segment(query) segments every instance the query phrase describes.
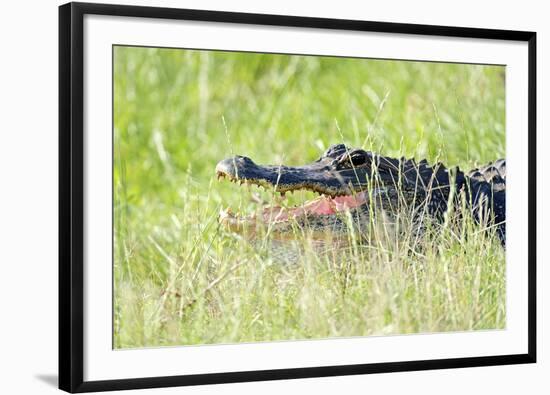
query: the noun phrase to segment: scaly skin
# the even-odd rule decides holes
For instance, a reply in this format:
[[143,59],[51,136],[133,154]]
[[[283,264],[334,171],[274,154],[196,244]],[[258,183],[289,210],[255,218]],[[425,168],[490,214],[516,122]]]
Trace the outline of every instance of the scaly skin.
[[[505,244],[505,202],[506,168],[505,160],[501,159],[466,174],[457,167],[449,170],[440,163],[430,166],[425,159],[417,163],[414,159],[394,159],[359,149],[348,148],[343,144],[332,145],[318,160],[309,164],[295,167],[271,165],[263,166],[255,164],[250,158],[238,156],[220,161],[216,167],[217,178],[226,177],[230,180],[269,187],[283,195],[287,192],[301,189],[314,191],[324,196],[304,208],[289,210],[273,208],[261,217],[238,217],[227,213],[222,216],[221,222],[237,231],[254,228],[261,220],[272,228],[272,232],[284,234],[296,226],[322,233],[327,230],[338,233],[346,232],[347,226],[343,213],[349,213],[359,224],[369,217],[371,204],[391,214],[404,207],[411,209],[415,216],[421,217],[425,215],[440,219],[447,210],[450,196],[457,196],[461,193],[465,194],[467,204],[476,221],[496,226],[498,235],[503,245]],[[328,209],[343,204],[352,205],[343,209]],[[326,210],[309,209],[321,204]]]

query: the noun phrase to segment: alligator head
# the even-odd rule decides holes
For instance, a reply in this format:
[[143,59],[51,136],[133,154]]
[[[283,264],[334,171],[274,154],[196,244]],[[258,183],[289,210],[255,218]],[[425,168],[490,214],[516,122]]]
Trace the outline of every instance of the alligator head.
[[[387,158],[361,149],[353,149],[341,144],[331,146],[320,158],[309,164],[295,167],[280,165],[258,165],[248,157],[238,156],[220,161],[216,167],[217,178],[228,178],[230,181],[257,185],[272,189],[282,195],[295,190],[305,190],[317,192],[320,197],[293,208],[274,206],[264,209],[260,215],[239,216],[227,211],[221,212],[220,221],[230,228],[238,231],[247,228],[254,228],[258,221],[280,228],[284,228],[291,222],[300,224],[311,223],[335,227],[339,222],[338,218],[342,212],[363,213],[374,197],[384,197],[377,200],[386,208],[387,204],[397,206],[403,199],[407,204],[416,201],[426,201],[425,191],[429,188],[438,191],[434,194],[443,194],[449,186],[449,172],[443,167],[430,167],[425,160],[418,164],[413,160]],[[445,199],[442,195],[441,204],[447,204]],[[441,187],[434,189],[434,184]]]

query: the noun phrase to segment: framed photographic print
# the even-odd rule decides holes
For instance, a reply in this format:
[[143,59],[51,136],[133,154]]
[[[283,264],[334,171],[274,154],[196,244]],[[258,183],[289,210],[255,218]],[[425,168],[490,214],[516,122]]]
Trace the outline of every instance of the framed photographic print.
[[536,362],[535,240],[536,222],[535,164],[536,34],[528,32],[99,4],[69,3],[59,8],[60,214],[60,279],[59,380],[61,390],[80,392],[528,363]]

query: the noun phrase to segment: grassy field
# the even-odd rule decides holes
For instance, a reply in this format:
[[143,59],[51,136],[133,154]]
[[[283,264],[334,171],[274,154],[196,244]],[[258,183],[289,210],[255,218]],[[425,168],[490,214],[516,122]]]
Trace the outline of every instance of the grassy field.
[[[114,318],[114,348],[262,341],[505,328],[505,253],[495,236],[485,236],[467,216],[426,233],[421,240],[404,242],[391,232],[383,232],[369,245],[353,239],[349,249],[332,254],[318,254],[307,239],[296,240],[303,245],[296,262],[284,264],[269,251],[219,227],[217,217],[222,207],[251,212],[258,206],[250,197],[253,192],[270,201],[271,193],[217,181],[213,170],[217,162],[236,153],[249,156],[259,163],[299,165],[316,159],[329,145],[340,142],[397,157],[404,155],[468,169],[505,155],[505,123],[504,68],[486,66],[157,49],[116,47],[114,67]],[[289,198],[291,205],[313,196],[305,191]]]

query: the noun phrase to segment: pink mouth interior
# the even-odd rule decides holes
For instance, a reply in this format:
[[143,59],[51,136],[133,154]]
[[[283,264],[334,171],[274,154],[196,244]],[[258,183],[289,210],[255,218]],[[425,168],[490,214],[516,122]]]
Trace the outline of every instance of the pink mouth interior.
[[351,209],[359,206],[366,202],[365,192],[362,192],[355,195],[334,197],[322,196],[303,205],[295,208],[286,208],[278,206],[264,209],[262,213],[264,221],[268,222],[283,221],[308,214],[317,215],[325,215],[334,214],[338,212]]

